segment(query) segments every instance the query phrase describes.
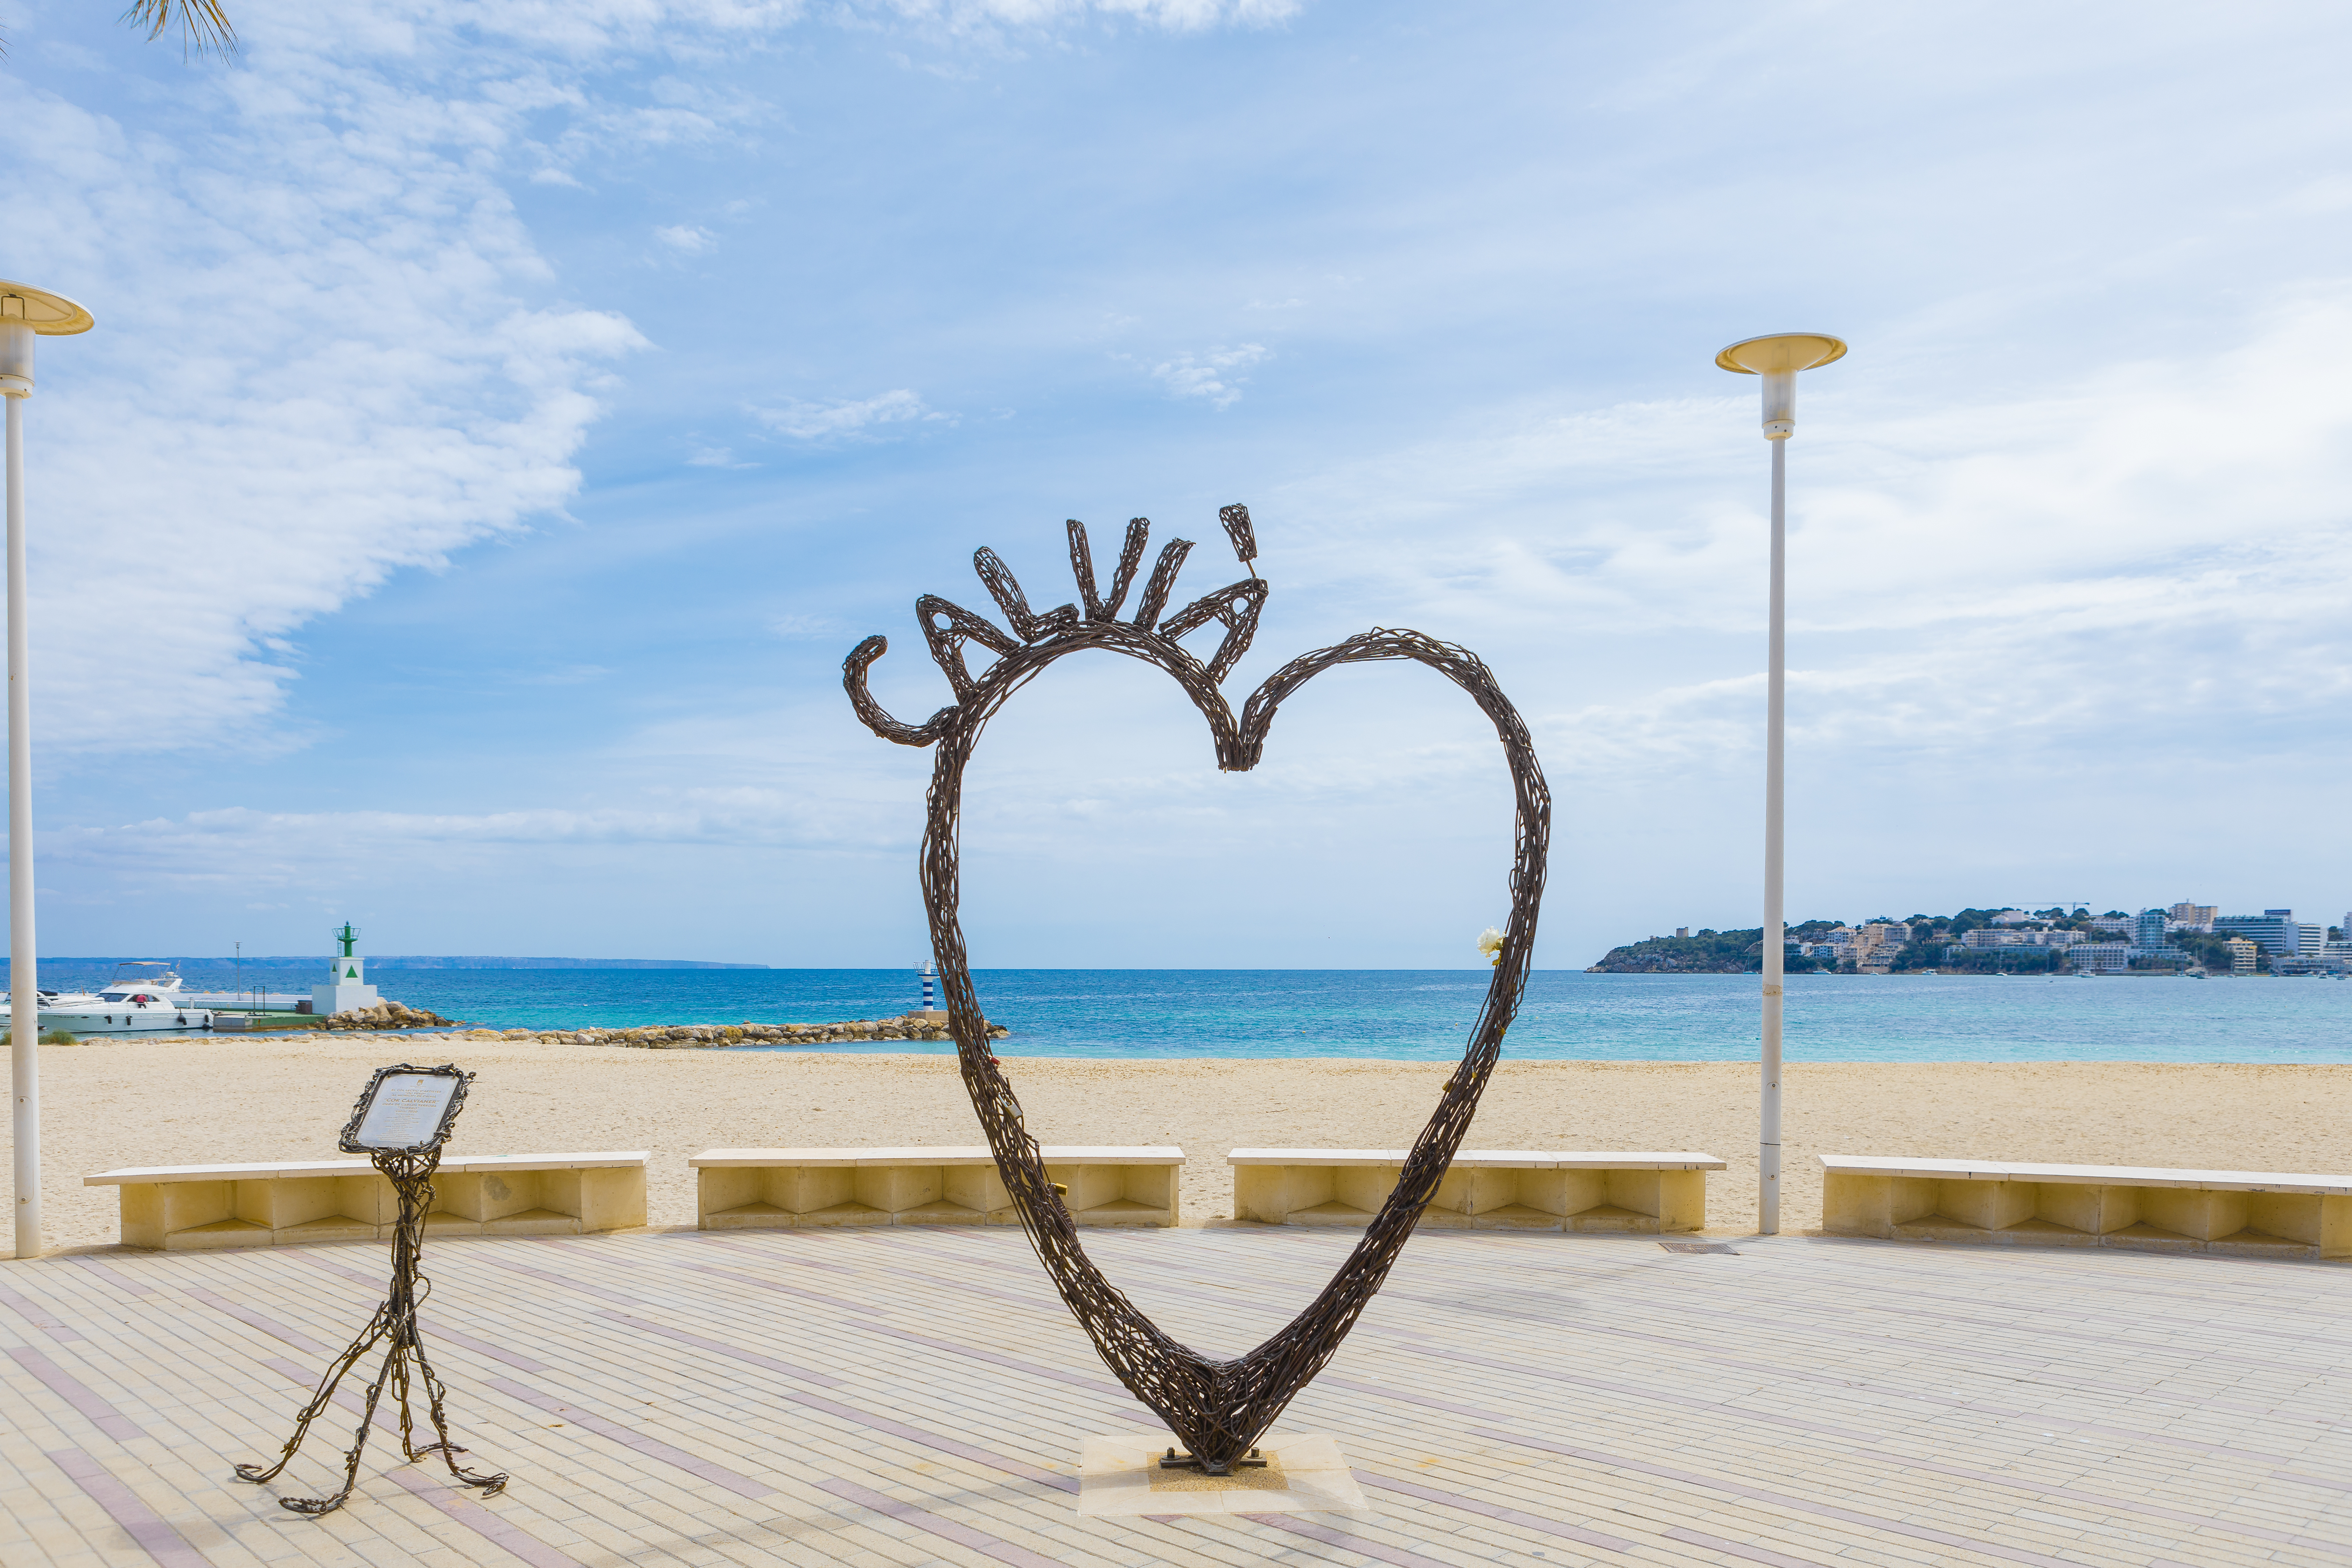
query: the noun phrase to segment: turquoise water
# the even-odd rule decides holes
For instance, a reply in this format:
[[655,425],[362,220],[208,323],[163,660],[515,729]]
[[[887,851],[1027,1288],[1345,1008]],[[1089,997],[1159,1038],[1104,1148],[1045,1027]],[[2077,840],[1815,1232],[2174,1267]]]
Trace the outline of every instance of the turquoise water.
[[[2352,983],[2324,979],[2042,978],[1806,975],[1789,978],[1785,1051],[1791,1060],[2073,1060],[2330,1062],[2352,1061]],[[1109,971],[992,970],[973,977],[986,1013],[1013,1030],[999,1054],[1100,1057],[1360,1057],[1438,1060],[1459,1056],[1490,978],[1486,971]],[[388,997],[495,1027],[751,1022],[818,1022],[898,1014],[919,1003],[917,979],[908,970],[568,971],[382,971],[370,974]],[[1538,972],[1506,1045],[1506,1058],[1700,1060],[1754,1059],[1759,1008],[1756,976],[1612,975]],[[191,986],[213,984],[213,970],[192,963],[183,967]],[[872,1049],[921,1050],[922,1045],[889,1041]],[[46,984],[75,978],[44,970]]]

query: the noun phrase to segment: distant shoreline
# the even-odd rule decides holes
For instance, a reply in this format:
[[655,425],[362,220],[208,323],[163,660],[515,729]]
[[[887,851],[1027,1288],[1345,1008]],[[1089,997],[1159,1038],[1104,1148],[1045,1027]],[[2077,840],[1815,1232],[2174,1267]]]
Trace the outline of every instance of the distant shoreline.
[[[377,971],[488,970],[706,970],[763,971],[772,966],[758,963],[668,959],[589,959],[556,957],[438,955],[364,955],[365,964]],[[310,970],[327,963],[328,953],[296,955],[168,955],[160,961],[183,967]],[[96,966],[131,962],[154,962],[153,956],[44,956],[37,961],[40,966]],[[0,958],[0,973],[5,973],[9,961]]]

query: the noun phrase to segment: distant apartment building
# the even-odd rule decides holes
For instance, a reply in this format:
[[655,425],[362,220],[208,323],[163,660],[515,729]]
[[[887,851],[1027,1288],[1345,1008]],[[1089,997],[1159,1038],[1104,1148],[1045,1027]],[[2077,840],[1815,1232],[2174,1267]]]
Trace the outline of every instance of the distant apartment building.
[[2126,973],[2137,951],[2134,943],[2120,942],[2080,942],[2067,949],[2065,955],[2070,965],[2078,973]]
[[2168,916],[2166,911],[2156,908],[2142,909],[2134,920],[2133,941],[2135,945],[2143,949],[2157,949],[2168,947],[2167,930]]
[[2092,930],[2112,936],[2127,937],[2133,933],[2135,923],[2133,917],[2115,916],[2104,916],[2091,920],[2088,923]]
[[1910,939],[1910,926],[1902,922],[1873,922],[1855,931],[1852,956],[1859,971],[1884,973],[1889,970],[1895,956]]
[[1911,927],[1906,922],[1871,922],[1858,928],[1839,927],[1827,933],[1823,941],[1805,950],[1808,956],[1824,957],[1841,966],[1850,962],[1862,973],[1888,973],[1895,957],[1911,939]]
[[2251,975],[2254,973],[2260,950],[2256,943],[2242,937],[2232,936],[2224,944],[2231,956],[2232,975]]
[[2066,930],[2023,931],[2011,929],[1979,928],[1962,933],[1958,945],[1962,951],[2016,946],[2066,948],[2084,941],[2083,932]]
[[1818,941],[1810,943],[1799,942],[1799,951],[1804,956],[1834,963],[1843,958],[1848,950],[1853,933],[1849,928],[1839,926],[1823,934]]
[[2218,906],[2204,906],[2184,901],[2172,905],[2167,912],[2168,918],[2174,928],[2203,932],[2211,931],[2218,913]]
[[1990,918],[1993,924],[2002,926],[2021,924],[2036,918],[2025,911],[2012,908],[1995,912]]
[[2297,922],[2291,909],[2266,910],[2262,916],[2221,916],[2213,922],[2216,931],[2222,934],[2245,938],[2273,955],[2319,955],[2326,940],[2325,927]]

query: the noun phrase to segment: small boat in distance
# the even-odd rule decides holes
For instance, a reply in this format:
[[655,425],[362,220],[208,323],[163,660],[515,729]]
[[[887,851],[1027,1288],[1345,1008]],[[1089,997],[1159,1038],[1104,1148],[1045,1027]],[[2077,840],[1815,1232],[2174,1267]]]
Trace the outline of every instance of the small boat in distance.
[[209,1010],[187,1005],[182,977],[166,962],[137,961],[118,963],[113,978],[97,993],[43,993],[38,1020],[43,1030],[60,1026],[77,1034],[210,1028],[213,1016]]

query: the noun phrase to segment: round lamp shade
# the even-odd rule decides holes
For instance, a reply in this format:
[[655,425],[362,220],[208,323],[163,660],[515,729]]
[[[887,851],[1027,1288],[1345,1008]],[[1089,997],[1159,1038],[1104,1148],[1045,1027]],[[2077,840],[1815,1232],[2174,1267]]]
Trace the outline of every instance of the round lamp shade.
[[1846,354],[1847,345],[1843,340],[1824,333],[1796,332],[1768,335],[1738,342],[1719,352],[1716,363],[1728,372],[1756,374],[1790,374],[1831,363]]
[[87,331],[94,326],[94,319],[89,310],[68,297],[0,279],[0,325],[22,321],[38,335],[70,335]]

